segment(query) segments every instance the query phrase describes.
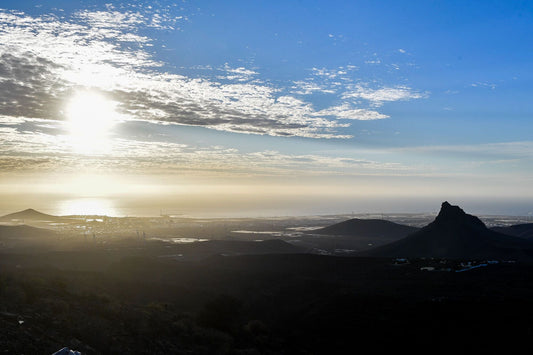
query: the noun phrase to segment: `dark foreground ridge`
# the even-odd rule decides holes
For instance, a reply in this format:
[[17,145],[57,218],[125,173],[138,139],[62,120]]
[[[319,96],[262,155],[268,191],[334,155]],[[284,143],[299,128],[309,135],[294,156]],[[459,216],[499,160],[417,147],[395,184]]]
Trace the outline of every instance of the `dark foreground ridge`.
[[533,260],[533,243],[527,240],[507,235],[488,229],[482,221],[475,216],[465,213],[460,207],[451,205],[447,202],[443,202],[439,213],[433,222],[416,232],[396,242],[361,253],[368,256],[391,257],[426,257],[449,258],[493,259]]
[[[411,354],[451,354],[456,353],[483,354],[520,354],[522,349],[530,350],[533,285],[533,267],[526,264],[500,264],[464,273],[437,273],[421,272],[415,263],[396,267],[390,259],[333,257],[307,254],[272,254],[268,255],[218,256],[194,262],[178,262],[161,257],[129,256],[104,249],[55,254],[0,255],[0,343],[6,353],[50,354],[66,346],[86,354],[329,354],[351,353],[372,354],[396,353],[399,348],[408,348]],[[79,270],[79,261],[87,253],[87,264]],[[101,269],[104,257],[111,262]]]

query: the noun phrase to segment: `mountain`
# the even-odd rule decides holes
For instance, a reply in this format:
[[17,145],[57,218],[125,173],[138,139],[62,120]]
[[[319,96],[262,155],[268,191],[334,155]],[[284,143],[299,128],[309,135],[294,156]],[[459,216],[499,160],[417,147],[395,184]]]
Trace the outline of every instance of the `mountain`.
[[490,228],[494,231],[508,235],[522,238],[527,239],[533,241],[533,223],[529,223],[523,224],[514,225],[506,227],[496,227]]
[[448,202],[444,202],[438,215],[433,222],[403,239],[380,247],[375,248],[361,254],[370,256],[391,257],[428,257],[474,259],[533,259],[533,243],[523,239],[499,233],[488,229],[480,219],[472,215],[466,214],[459,206],[452,206]]
[[30,208],[25,210],[13,213],[0,217],[0,221],[22,220],[41,221],[56,221],[62,218],[60,217],[51,215],[40,212]]
[[313,231],[313,233],[331,235],[354,236],[384,238],[392,240],[400,239],[418,230],[418,228],[404,225],[384,220],[376,219],[359,219],[356,218],[345,221],[323,228]]

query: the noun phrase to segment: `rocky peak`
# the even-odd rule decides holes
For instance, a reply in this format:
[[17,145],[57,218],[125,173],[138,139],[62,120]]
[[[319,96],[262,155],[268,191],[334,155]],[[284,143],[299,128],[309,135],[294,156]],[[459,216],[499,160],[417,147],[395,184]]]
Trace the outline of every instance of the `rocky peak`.
[[468,214],[463,211],[459,206],[454,206],[446,201],[442,203],[440,211],[434,222],[441,223],[452,223],[458,225],[470,224],[474,226],[481,227],[485,227],[484,223],[478,218],[474,216]]

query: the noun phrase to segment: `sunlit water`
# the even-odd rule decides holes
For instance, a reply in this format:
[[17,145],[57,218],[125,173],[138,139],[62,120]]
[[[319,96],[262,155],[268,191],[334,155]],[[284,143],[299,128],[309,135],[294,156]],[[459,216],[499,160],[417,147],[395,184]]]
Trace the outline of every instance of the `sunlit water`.
[[170,241],[174,243],[180,244],[184,244],[200,242],[204,242],[209,241],[209,239],[201,238],[187,238],[183,237],[177,238],[165,238],[153,237],[148,239],[153,240],[166,241],[166,242]]
[[82,198],[78,199],[73,199],[60,201],[58,204],[58,215],[98,215],[115,216],[119,215],[119,214],[112,201],[107,199],[95,198]]

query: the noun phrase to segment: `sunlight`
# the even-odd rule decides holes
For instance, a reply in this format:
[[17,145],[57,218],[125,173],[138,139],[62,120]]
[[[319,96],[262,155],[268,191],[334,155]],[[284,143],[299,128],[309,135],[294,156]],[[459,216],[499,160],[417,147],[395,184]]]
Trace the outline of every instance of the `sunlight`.
[[94,198],[83,198],[79,199],[75,199],[60,201],[58,209],[60,213],[59,214],[63,216],[70,215],[83,215],[116,216],[117,213],[111,201],[106,199]]
[[97,93],[88,91],[84,92],[78,92],[69,102],[66,109],[67,125],[73,148],[77,152],[83,154],[105,153],[110,150],[110,141],[109,139],[110,131],[118,120],[118,115],[115,110],[116,104]]

